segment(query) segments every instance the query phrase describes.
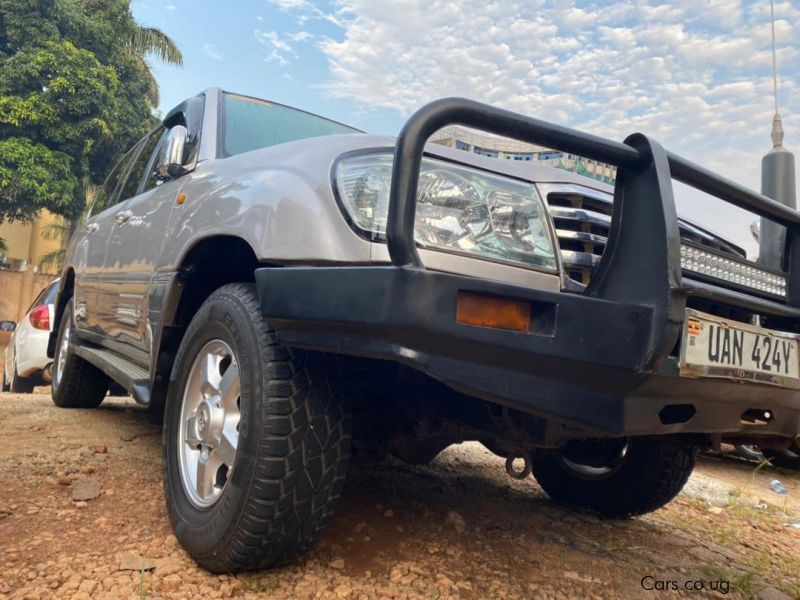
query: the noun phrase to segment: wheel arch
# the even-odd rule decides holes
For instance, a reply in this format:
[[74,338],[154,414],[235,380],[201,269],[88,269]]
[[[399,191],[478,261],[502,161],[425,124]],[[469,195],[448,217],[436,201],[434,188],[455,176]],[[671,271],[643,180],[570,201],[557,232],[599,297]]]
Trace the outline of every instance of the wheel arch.
[[74,268],[70,266],[65,269],[62,274],[54,310],[54,323],[48,340],[47,353],[48,358],[54,358],[55,346],[62,317],[67,304],[74,294],[75,273]]
[[237,282],[254,282],[254,271],[261,265],[251,244],[242,237],[224,234],[211,236],[198,240],[184,253],[176,269],[162,285],[151,286],[150,311],[150,322],[153,329],[153,350],[151,360],[151,383],[150,410],[152,419],[158,421],[162,418],[167,389],[175,356],[191,319],[202,304],[215,290],[226,284]]

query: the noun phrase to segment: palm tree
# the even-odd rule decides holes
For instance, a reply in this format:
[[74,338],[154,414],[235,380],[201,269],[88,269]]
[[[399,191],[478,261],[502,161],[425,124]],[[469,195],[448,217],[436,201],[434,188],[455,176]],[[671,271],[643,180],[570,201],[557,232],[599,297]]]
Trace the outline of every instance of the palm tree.
[[151,67],[145,57],[150,54],[155,55],[158,59],[167,64],[177,66],[182,66],[183,62],[182,54],[176,43],[167,35],[158,28],[137,25],[134,21],[132,29],[127,34],[127,47],[138,67],[146,75],[149,84],[148,99],[154,107],[159,105],[159,92],[158,85],[151,71]]
[[38,262],[38,266],[42,271],[52,273],[60,273],[62,268],[66,250],[72,235],[80,223],[84,220],[89,209],[92,205],[99,188],[91,183],[88,177],[83,180],[83,193],[85,198],[84,209],[80,216],[71,220],[60,220],[46,226],[42,232],[42,237],[48,241],[55,241],[59,243],[56,249],[42,256]]

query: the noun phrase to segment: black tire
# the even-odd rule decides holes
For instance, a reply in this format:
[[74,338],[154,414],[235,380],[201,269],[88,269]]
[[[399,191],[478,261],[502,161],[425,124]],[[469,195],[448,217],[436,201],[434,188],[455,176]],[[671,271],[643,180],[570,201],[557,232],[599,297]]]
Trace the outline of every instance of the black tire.
[[790,447],[783,450],[764,450],[763,455],[775,466],[790,470],[800,470],[800,447],[796,444],[792,444]]
[[[189,554],[203,567],[217,574],[264,568],[291,560],[306,551],[320,536],[331,517],[343,485],[351,451],[351,414],[335,381],[335,363],[324,355],[289,349],[277,343],[260,310],[253,284],[229,284],[215,291],[199,309],[187,329],[175,359],[166,402],[163,431],[164,463],[164,484],[167,507],[175,535]],[[195,358],[211,340],[222,340],[232,351],[238,367],[240,388],[238,444],[231,472],[217,500],[209,508],[199,509],[190,499],[182,483],[179,448],[180,418],[183,395]]]
[[580,473],[562,459],[560,455],[547,455],[533,458],[532,470],[535,478],[548,495],[559,504],[593,511],[607,518],[626,518],[647,513],[663,507],[680,492],[694,468],[696,451],[693,447],[678,443],[648,439],[630,439],[624,456],[618,466],[605,475],[587,475]]
[[[51,386],[51,396],[55,405],[62,408],[95,408],[101,404],[106,395],[110,382],[109,377],[96,367],[75,354],[72,350],[74,346],[74,334],[72,329],[73,309],[73,300],[69,299],[61,319],[53,363],[53,380]],[[67,351],[62,373],[58,372],[60,353]],[[66,336],[69,343],[66,347],[62,344]]]
[[34,379],[20,376],[16,368],[16,363],[13,366],[14,371],[12,375],[12,378],[9,384],[9,391],[12,393],[18,393],[29,394],[33,393],[35,385]]

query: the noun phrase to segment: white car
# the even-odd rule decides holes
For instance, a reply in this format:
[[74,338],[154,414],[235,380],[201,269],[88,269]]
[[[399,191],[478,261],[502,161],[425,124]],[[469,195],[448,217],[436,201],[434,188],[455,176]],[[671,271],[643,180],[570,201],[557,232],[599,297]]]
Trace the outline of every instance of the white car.
[[48,385],[52,378],[52,359],[47,357],[47,345],[54,318],[54,305],[58,289],[58,279],[43,290],[34,301],[23,318],[17,325],[5,350],[2,386],[2,390],[20,393],[32,393],[35,385]]

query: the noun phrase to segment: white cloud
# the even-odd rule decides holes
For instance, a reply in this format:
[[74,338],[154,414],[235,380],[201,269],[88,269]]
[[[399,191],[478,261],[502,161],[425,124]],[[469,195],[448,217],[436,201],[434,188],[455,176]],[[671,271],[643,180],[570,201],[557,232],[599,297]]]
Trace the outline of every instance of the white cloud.
[[[325,88],[335,97],[350,98],[365,108],[395,109],[407,115],[428,100],[451,95],[467,96],[535,116],[563,123],[621,140],[632,131],[643,131],[676,151],[751,187],[759,188],[760,157],[770,148],[769,131],[772,115],[769,7],[756,1],[724,0],[684,0],[658,5],[619,2],[599,8],[587,8],[584,3],[464,0],[456,5],[448,0],[338,0],[337,14],[344,30],[339,40],[325,39],[320,46],[329,61],[331,77]],[[800,140],[800,24],[800,6],[778,1],[776,8],[781,94],[787,141]],[[291,4],[294,10],[305,10],[306,0],[273,0],[273,4]],[[744,216],[731,216],[740,226]]]
[[269,51],[268,55],[264,58],[266,62],[276,62],[282,67],[287,65],[289,61],[288,55],[297,56],[297,54],[289,43],[281,39],[279,35],[274,31],[265,32],[260,30],[255,30],[255,36],[258,42],[265,46]]
[[313,35],[307,31],[298,31],[300,32],[290,33],[287,34],[290,39],[295,42],[303,42],[313,38]]
[[172,4],[167,4],[164,8],[168,11],[177,11],[178,9],[178,7],[176,5]]
[[327,21],[341,28],[342,24],[334,13],[324,11],[317,6],[311,0],[266,0],[266,3],[275,7],[284,12],[295,15],[298,23],[302,25],[311,20],[322,20]]
[[209,44],[205,44],[203,47],[203,51],[206,56],[214,60],[221,61],[224,59],[216,50],[213,45]]

